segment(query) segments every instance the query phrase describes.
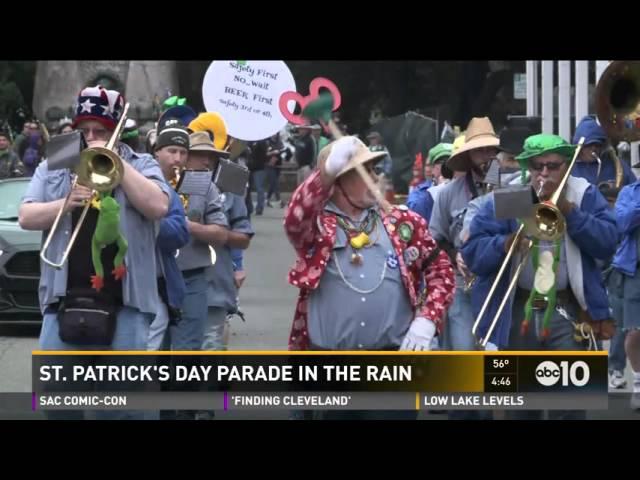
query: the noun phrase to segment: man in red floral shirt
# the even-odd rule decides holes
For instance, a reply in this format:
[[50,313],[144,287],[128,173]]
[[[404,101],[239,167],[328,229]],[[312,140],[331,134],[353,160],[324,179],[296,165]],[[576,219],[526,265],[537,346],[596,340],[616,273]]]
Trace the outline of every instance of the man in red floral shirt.
[[384,152],[371,152],[357,137],[344,137],[323,148],[318,157],[318,168],[295,191],[286,212],[284,224],[287,235],[297,254],[297,260],[289,275],[289,283],[301,289],[289,341],[290,350],[429,350],[434,336],[441,331],[445,311],[451,302],[455,286],[452,266],[446,252],[440,251],[429,233],[424,220],[405,206],[394,206],[387,212],[377,204],[376,199],[356,170],[356,164],[362,165],[374,182],[378,179],[376,171],[384,156]]

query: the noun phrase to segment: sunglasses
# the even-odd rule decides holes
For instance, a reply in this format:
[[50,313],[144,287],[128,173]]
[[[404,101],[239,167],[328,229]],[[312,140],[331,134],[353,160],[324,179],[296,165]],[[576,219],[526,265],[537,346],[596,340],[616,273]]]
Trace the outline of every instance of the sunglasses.
[[556,171],[560,169],[564,163],[562,162],[549,162],[545,163],[539,162],[530,162],[529,167],[531,170],[538,171],[542,171],[546,167],[550,171]]

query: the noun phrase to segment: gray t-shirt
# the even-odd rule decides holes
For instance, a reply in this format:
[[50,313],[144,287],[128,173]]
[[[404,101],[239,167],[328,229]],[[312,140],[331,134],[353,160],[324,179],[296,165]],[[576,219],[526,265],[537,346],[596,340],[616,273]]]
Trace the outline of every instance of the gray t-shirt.
[[[309,303],[308,330],[312,345],[327,349],[343,350],[350,349],[375,349],[400,345],[413,318],[413,311],[409,297],[403,284],[395,251],[379,217],[376,228],[369,237],[377,242],[370,248],[359,249],[364,259],[361,265],[351,264],[352,249],[343,230],[338,228],[332,256],[316,290],[311,293]],[[345,215],[330,202],[324,210]],[[365,220],[368,211],[363,213],[359,221]]]
[[453,245],[456,249],[460,249],[461,243],[459,237],[467,207],[472,195],[467,185],[467,175],[457,178],[446,185],[439,193],[435,199],[433,210],[429,225],[429,229],[433,237],[437,241],[447,241]]
[[[237,305],[237,290],[234,279],[234,271],[231,250],[228,246],[216,249],[217,259],[215,265],[208,266],[206,271],[208,283],[207,299],[209,307],[222,307],[231,312]],[[242,197],[231,193],[224,193],[220,195],[223,203],[224,213],[231,231],[253,236],[254,232],[248,217],[245,201]]]
[[[212,181],[210,187],[206,195],[190,195],[187,215],[190,220],[209,225],[219,225],[224,227],[228,227],[228,223],[223,210],[222,198],[216,185]],[[178,252],[177,263],[181,271],[185,271],[200,268],[204,268],[211,265],[211,253],[208,244],[197,239],[192,235],[189,243]]]

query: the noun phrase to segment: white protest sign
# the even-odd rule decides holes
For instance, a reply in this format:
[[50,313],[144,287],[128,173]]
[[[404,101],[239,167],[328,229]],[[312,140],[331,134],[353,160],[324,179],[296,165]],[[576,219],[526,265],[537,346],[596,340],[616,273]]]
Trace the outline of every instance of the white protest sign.
[[207,111],[220,113],[226,122],[228,132],[231,136],[244,141],[258,141],[269,137],[280,131],[288,122],[279,109],[279,96],[288,91],[296,91],[295,81],[287,65],[282,61],[213,61],[205,74],[203,85],[203,100]]

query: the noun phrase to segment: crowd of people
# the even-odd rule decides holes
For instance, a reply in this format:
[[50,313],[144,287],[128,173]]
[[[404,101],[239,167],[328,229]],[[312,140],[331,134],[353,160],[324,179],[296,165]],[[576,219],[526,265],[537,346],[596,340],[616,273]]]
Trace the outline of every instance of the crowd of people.
[[[75,227],[80,233],[61,269],[42,262],[39,296],[44,319],[39,343],[44,350],[122,349],[127,350],[225,350],[228,315],[238,312],[239,291],[246,277],[242,258],[254,235],[250,215],[262,215],[266,207],[284,208],[284,230],[297,256],[287,280],[300,291],[288,343],[290,349],[337,350],[476,350],[484,337],[483,348],[505,350],[585,350],[602,348],[603,340],[610,340],[611,388],[624,388],[627,357],[634,372],[632,406],[640,409],[640,325],[634,312],[640,300],[638,265],[638,227],[640,223],[640,185],[627,162],[621,161],[595,117],[582,118],[571,140],[521,127],[507,127],[497,134],[489,117],[474,118],[452,143],[440,143],[418,158],[406,205],[393,201],[392,158],[379,132],[368,132],[367,144],[341,127],[335,138],[320,124],[301,125],[258,142],[247,143],[233,159],[251,171],[245,197],[219,188],[212,178],[205,193],[180,194],[180,177],[187,171],[216,171],[220,162],[229,158],[232,140],[223,132],[198,127],[199,123],[164,117],[143,147],[137,123],[130,119],[118,133],[125,100],[120,93],[97,86],[85,88],[78,97],[75,118],[61,120],[54,136],[80,130],[89,147],[104,146],[114,134],[121,134],[115,150],[122,163],[122,180],[110,190],[99,192],[77,181],[74,169],[51,167],[44,152],[49,133],[38,122],[26,122],[19,137],[0,132],[0,178],[32,176],[20,210],[19,222],[23,229],[43,231],[52,237],[46,255],[53,260],[61,258]],[[519,231],[524,219],[497,216],[500,189],[529,185],[536,203],[554,200],[565,228],[554,239]],[[279,188],[285,164],[295,167],[297,186],[288,203]],[[506,272],[519,275],[516,288],[507,293],[507,279],[495,280],[508,253],[511,259]],[[213,412],[167,412],[168,418],[211,418]],[[489,412],[451,412],[451,418],[487,418]],[[90,328],[78,329],[78,308],[89,318]],[[557,418],[580,418],[585,412],[553,412]],[[395,418],[410,418],[415,412],[386,412]],[[339,418],[342,413],[326,412],[322,418]],[[143,418],[141,412],[125,412],[132,418]],[[60,228],[52,228],[61,209]],[[66,416],[82,416],[81,412],[61,412]],[[567,171],[577,150],[576,166]],[[505,296],[507,307],[497,312]],[[541,412],[524,412],[531,419]]]

